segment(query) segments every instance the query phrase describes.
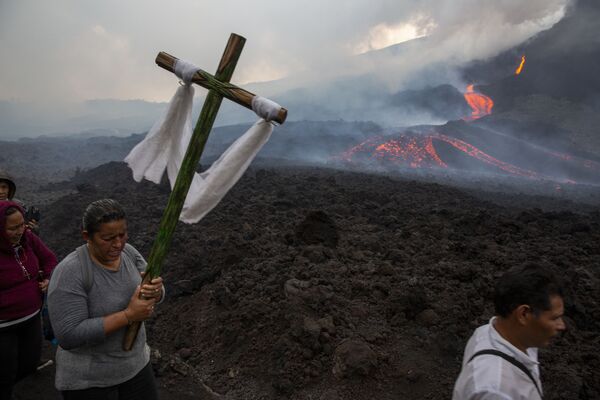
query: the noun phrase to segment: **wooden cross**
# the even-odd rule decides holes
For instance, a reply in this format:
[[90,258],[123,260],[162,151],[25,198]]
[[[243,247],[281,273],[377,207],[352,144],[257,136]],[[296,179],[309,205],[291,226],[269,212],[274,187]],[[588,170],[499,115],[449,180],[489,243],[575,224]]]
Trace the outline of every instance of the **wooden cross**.
[[[199,161],[221,104],[223,97],[227,98],[247,108],[252,109],[252,100],[255,95],[241,88],[229,83],[245,43],[246,39],[238,35],[232,33],[223,54],[215,76],[201,70],[196,71],[191,81],[209,90],[191,138],[174,186],[161,220],[158,233],[151,250],[145,275],[142,284],[147,283],[152,279],[159,276],[176,226]],[[128,328],[123,341],[123,349],[127,351],[131,350],[142,322],[133,322]],[[161,51],[156,58],[156,63],[163,68],[173,72],[177,58]],[[283,124],[287,116],[286,108],[281,108],[277,116],[273,121]]]

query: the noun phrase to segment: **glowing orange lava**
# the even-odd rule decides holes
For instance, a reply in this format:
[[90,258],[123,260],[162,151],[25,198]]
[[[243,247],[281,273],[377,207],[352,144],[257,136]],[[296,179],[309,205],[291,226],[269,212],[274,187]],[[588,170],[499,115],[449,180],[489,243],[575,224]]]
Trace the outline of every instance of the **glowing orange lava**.
[[413,168],[422,168],[437,167],[446,168],[447,166],[441,159],[437,153],[433,144],[433,136],[423,135],[401,135],[393,139],[386,138],[382,136],[373,137],[365,141],[343,153],[339,158],[347,162],[352,162],[359,158],[370,160],[376,160],[380,162],[388,162]]
[[365,141],[343,153],[339,158],[347,162],[371,160],[383,161],[412,168],[448,168],[447,164],[439,157],[434,145],[434,141],[439,141],[447,143],[470,156],[510,174],[532,178],[541,177],[536,172],[524,169],[497,159],[470,144],[455,138],[435,132],[428,134],[403,134],[391,139],[381,136],[376,136]]
[[432,166],[447,167],[436,152],[433,143],[433,136],[415,137],[408,137],[404,136],[398,139],[393,139],[378,146],[373,155],[374,158],[390,160],[395,162],[404,164],[414,168],[425,166]]
[[469,84],[463,96],[471,108],[472,112],[471,116],[463,118],[464,120],[469,121],[475,120],[487,115],[491,114],[494,104],[493,100],[489,97],[480,93],[476,93],[473,88],[474,84]]
[[436,138],[450,144],[457,149],[483,162],[494,166],[506,172],[520,176],[534,178],[539,177],[537,173],[529,170],[523,169],[508,163],[504,162],[493,157],[472,145],[464,141],[441,134],[434,134]]
[[[439,144],[444,143],[472,158],[508,174],[538,180],[549,180],[562,184],[578,184],[575,180],[565,177],[553,176],[537,171],[524,168],[498,159],[469,143],[450,135],[443,134],[435,130],[420,133],[411,131],[393,136],[378,135],[370,138],[332,159],[352,164],[360,164],[387,168],[391,166],[407,167],[414,169],[451,169],[455,155],[450,159],[445,159],[437,152],[445,147],[439,148]],[[538,150],[552,158],[558,159],[588,170],[600,172],[600,162],[550,150],[539,148]]]
[[515,71],[515,75],[519,75],[522,71],[526,60],[525,55],[522,55],[520,64]]

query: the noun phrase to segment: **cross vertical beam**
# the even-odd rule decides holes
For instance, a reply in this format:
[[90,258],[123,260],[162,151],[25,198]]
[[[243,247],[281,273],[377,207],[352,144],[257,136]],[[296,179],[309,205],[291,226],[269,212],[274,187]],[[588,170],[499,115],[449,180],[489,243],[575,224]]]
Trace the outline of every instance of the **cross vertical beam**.
[[[161,220],[158,233],[151,250],[145,275],[142,284],[147,283],[159,275],[171,241],[197,166],[201,156],[220,107],[223,96],[210,89],[195,127],[178,175]],[[215,76],[220,82],[229,82],[232,76],[242,51],[246,39],[241,36],[232,33],[223,54]],[[131,350],[142,322],[134,322],[128,328],[124,337],[123,349],[127,351]]]

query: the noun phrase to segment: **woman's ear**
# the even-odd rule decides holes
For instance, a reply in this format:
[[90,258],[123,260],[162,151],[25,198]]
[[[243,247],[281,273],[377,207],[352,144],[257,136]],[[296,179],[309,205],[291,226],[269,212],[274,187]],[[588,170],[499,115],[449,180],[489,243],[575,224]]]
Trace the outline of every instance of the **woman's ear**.
[[88,232],[89,231],[83,230],[82,232],[82,236],[84,240],[85,242],[86,240],[86,242],[90,240],[90,236]]

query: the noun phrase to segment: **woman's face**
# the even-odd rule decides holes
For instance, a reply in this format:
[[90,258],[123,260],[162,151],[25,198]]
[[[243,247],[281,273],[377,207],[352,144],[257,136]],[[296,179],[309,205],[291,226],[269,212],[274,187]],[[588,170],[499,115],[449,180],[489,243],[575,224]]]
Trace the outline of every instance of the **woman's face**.
[[0,200],[7,200],[10,192],[10,186],[7,181],[1,180],[0,181]]
[[15,245],[19,243],[23,234],[25,230],[25,223],[22,213],[17,211],[6,217],[5,233],[8,239],[11,244]]
[[119,259],[121,253],[128,239],[127,228],[127,223],[125,219],[102,223],[97,232],[90,236],[86,231],[83,232],[84,238],[88,243],[90,251],[97,260],[104,264],[110,264]]

